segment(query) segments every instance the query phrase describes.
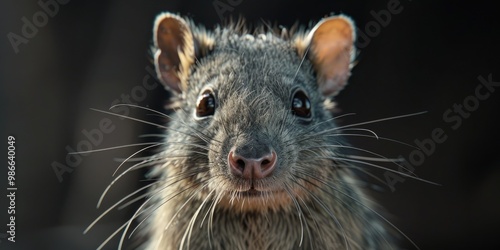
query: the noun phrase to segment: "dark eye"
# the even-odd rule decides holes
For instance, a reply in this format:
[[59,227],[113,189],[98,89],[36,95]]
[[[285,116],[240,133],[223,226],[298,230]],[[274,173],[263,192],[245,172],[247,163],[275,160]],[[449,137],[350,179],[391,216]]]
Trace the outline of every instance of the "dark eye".
[[216,104],[215,103],[215,98],[212,91],[207,89],[198,97],[196,111],[196,115],[199,117],[204,117],[209,116],[214,114]]
[[303,91],[299,90],[299,91],[295,92],[294,96],[292,100],[292,113],[297,116],[303,118],[310,118],[311,116],[311,104],[309,99],[305,94]]

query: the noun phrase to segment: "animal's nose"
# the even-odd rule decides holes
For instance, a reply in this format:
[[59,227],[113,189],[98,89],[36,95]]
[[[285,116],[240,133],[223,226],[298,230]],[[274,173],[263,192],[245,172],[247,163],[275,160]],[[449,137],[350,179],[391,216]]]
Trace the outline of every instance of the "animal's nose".
[[244,179],[261,179],[271,175],[274,170],[276,165],[277,157],[276,153],[273,149],[268,153],[263,154],[260,158],[253,158],[245,157],[237,153],[233,148],[228,155],[228,163],[230,170],[230,172],[234,175]]

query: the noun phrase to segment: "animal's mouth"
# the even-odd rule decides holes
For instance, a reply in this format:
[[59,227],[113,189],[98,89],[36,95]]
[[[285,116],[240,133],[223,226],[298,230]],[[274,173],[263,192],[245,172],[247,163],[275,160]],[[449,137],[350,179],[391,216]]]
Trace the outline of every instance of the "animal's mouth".
[[241,197],[250,197],[250,198],[254,197],[258,197],[274,195],[281,193],[283,192],[279,190],[277,190],[261,191],[256,189],[253,187],[251,187],[251,188],[245,191],[240,191],[236,192],[237,195]]
[[253,187],[246,191],[242,191],[238,192],[238,195],[245,197],[256,197],[261,196],[266,192],[256,190],[256,189]]
[[285,189],[269,187],[249,187],[243,188],[239,187],[227,192],[219,204],[224,207],[231,208],[237,207],[243,211],[265,211],[268,209],[276,209],[284,207],[289,207],[293,199]]

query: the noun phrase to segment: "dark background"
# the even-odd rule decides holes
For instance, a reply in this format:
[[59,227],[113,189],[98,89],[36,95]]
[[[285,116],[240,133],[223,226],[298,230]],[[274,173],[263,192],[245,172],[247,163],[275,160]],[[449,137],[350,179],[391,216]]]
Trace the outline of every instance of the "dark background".
[[[437,186],[409,179],[396,183],[394,193],[389,189],[375,193],[376,199],[388,212],[387,217],[422,249],[489,249],[500,246],[498,238],[500,219],[500,131],[498,119],[500,87],[475,107],[455,130],[452,123],[443,120],[443,114],[454,105],[473,99],[480,75],[500,82],[498,43],[500,43],[498,9],[485,1],[399,1],[402,11],[391,16],[390,22],[379,30],[366,30],[366,26],[376,20],[371,13],[389,9],[386,1],[259,1],[243,0],[221,15],[225,18],[242,15],[252,24],[265,19],[288,27],[298,21],[303,24],[318,20],[332,12],[352,16],[361,32],[372,34],[369,41],[358,45],[362,47],[348,87],[337,97],[340,113],[358,113],[343,120],[343,124],[423,111],[429,111],[423,115],[362,126],[374,130],[378,135],[409,143],[430,138],[433,129],[442,128],[447,137],[415,169],[415,174],[422,178],[442,184]],[[134,172],[116,184],[99,210],[95,208],[99,196],[113,178],[112,174],[118,165],[116,158],[124,158],[141,148],[135,147],[89,154],[59,181],[52,167],[55,161],[66,165],[67,146],[73,148],[86,139],[81,130],[95,130],[102,119],[109,118],[115,127],[95,149],[146,141],[138,135],[152,132],[152,127],[89,110],[93,108],[107,110],[115,100],[127,95],[147,77],[150,64],[148,50],[151,43],[154,16],[163,11],[179,12],[210,28],[221,21],[212,1],[117,1],[72,1],[60,7],[26,44],[20,44],[16,54],[8,38],[10,31],[21,36],[24,16],[30,20],[43,9],[34,1],[3,0],[0,4],[0,104],[2,155],[6,155],[7,135],[16,136],[17,169],[16,176],[16,243],[12,244],[4,238],[6,226],[0,226],[0,249],[94,249],[129,217],[134,208],[113,212],[85,236],[81,232],[104,210],[125,195],[143,185],[143,172]],[[378,140],[355,140],[355,144],[390,157],[409,156],[414,148]],[[159,86],[137,104],[160,110],[167,93]],[[0,191],[0,225],[8,224],[6,191]],[[7,170],[0,170],[0,188],[6,190]],[[132,112],[133,116],[145,119],[156,119],[143,112]],[[402,245],[405,249],[417,249],[403,238]],[[384,180],[384,171],[372,170],[374,174]],[[116,248],[115,240],[107,248]],[[231,1],[219,0],[223,4]]]

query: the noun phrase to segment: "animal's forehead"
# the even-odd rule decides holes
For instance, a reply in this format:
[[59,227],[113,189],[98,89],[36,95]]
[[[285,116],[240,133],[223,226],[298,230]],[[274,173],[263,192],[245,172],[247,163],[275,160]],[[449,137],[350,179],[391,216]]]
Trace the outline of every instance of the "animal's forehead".
[[196,91],[197,93],[207,86],[211,87],[220,94],[225,96],[230,95],[234,92],[246,92],[245,96],[249,97],[264,91],[272,92],[274,96],[279,96],[284,95],[286,99],[292,90],[297,87],[309,88],[308,84],[310,84],[312,76],[309,74],[311,66],[307,60],[303,60],[298,54],[296,50],[290,42],[271,35],[259,35],[255,36],[246,34],[247,35],[232,35],[223,37],[217,40],[210,55],[203,59],[200,63],[195,77],[198,87]]
[[262,91],[270,92],[279,95],[283,94],[288,95],[292,89],[307,84],[306,76],[298,69],[299,65],[283,65],[283,62],[272,57],[260,55],[256,55],[250,58],[232,58],[227,60],[225,64],[221,65],[221,70],[210,79],[207,83],[217,91],[224,95],[230,94],[233,92],[246,92],[246,95],[258,94]]
[[297,76],[300,70],[301,61],[296,52],[292,50],[289,46],[282,41],[278,42],[266,41],[260,42],[252,40],[248,41],[240,37],[245,43],[237,43],[229,46],[222,44],[214,50],[215,63],[220,77],[231,78],[232,81],[244,82],[251,83],[266,82],[273,81],[271,82],[291,81]]

